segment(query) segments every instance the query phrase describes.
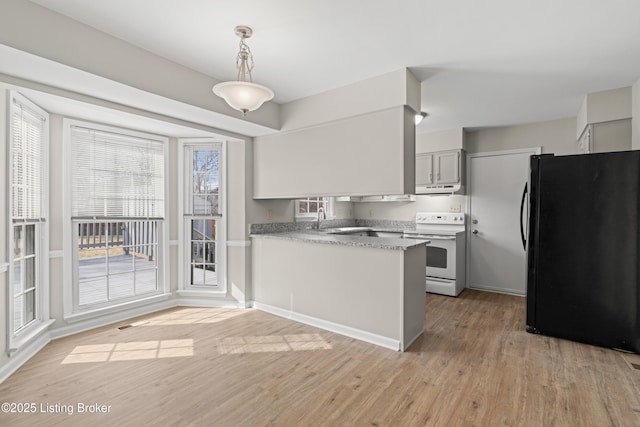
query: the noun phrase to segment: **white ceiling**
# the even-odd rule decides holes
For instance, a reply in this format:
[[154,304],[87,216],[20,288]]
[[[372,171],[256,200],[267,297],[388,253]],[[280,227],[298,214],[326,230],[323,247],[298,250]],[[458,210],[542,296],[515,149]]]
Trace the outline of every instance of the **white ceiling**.
[[405,67],[409,67],[422,83],[422,109],[429,114],[417,130],[423,132],[461,127],[472,128],[518,124],[575,116],[585,93],[629,86],[640,78],[640,0],[333,0],[311,1],[289,0],[120,0],[98,1],[74,0],[31,0],[41,5],[181,64],[222,80],[234,79],[238,39],[232,30],[236,24],[250,25],[255,35],[248,41],[255,58],[254,81],[271,87],[276,93],[275,102],[284,103]]

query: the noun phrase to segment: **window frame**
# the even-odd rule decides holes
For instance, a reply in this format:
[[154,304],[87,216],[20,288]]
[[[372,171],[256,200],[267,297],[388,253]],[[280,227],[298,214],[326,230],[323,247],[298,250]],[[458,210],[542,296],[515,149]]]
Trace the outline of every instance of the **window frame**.
[[[65,174],[64,183],[65,192],[63,233],[64,237],[64,254],[66,259],[71,261],[65,263],[63,275],[64,279],[63,294],[64,320],[71,323],[110,314],[127,309],[132,309],[153,303],[165,301],[171,297],[169,285],[169,273],[168,228],[170,221],[170,210],[168,206],[169,194],[169,138],[161,135],[138,131],[118,126],[114,126],[76,119],[63,118],[63,154]],[[106,217],[79,218],[73,217],[73,201],[72,194],[73,172],[74,164],[73,160],[72,129],[75,126],[106,132],[122,134],[138,138],[148,139],[162,143],[163,161],[163,198],[165,206],[163,217],[144,218],[122,217]],[[157,279],[155,292],[126,298],[118,299],[108,303],[101,303],[88,306],[79,306],[78,263],[77,241],[75,242],[77,223],[87,219],[93,219],[99,222],[103,221],[112,222],[138,220],[157,221]]]
[[[156,222],[157,224],[155,236],[156,242],[152,244],[148,243],[144,245],[152,245],[157,249],[156,254],[155,265],[153,268],[141,269],[136,269],[134,264],[134,269],[128,271],[108,270],[105,275],[92,277],[93,279],[101,277],[105,278],[107,282],[107,300],[91,303],[80,304],[80,300],[79,275],[74,275],[73,291],[73,309],[74,313],[89,313],[103,309],[108,309],[112,307],[139,301],[147,298],[156,296],[162,292],[160,284],[160,232],[162,220],[149,220],[146,222]],[[110,299],[109,296],[110,291],[109,282],[112,278],[128,273],[134,273],[134,284],[133,282],[134,295],[123,297]],[[135,276],[136,272],[149,271],[154,269],[155,273],[156,287],[155,291],[135,294]],[[102,219],[98,220],[82,219],[72,219],[72,230],[76,230],[80,224],[105,224],[123,222],[145,222],[143,221],[124,221],[117,219]],[[72,238],[73,250],[73,266],[74,272],[79,272],[79,263],[77,238]],[[105,253],[105,265],[109,265],[110,256]]]
[[[227,277],[227,175],[226,171],[227,161],[226,141],[211,137],[203,137],[201,138],[180,138],[178,151],[179,169],[179,192],[183,195],[180,199],[178,216],[180,220],[180,228],[178,245],[179,257],[179,278],[177,294],[183,296],[190,297],[205,296],[222,297],[228,294]],[[192,214],[192,179],[193,173],[192,154],[196,149],[209,150],[214,149],[219,150],[219,196],[218,201],[219,205],[218,214],[208,215]],[[213,218],[216,222],[216,238],[215,242],[216,256],[215,260],[217,281],[216,285],[195,285],[191,283],[191,221],[200,219],[209,220]]]
[[[311,199],[325,199],[324,201],[326,209],[325,212],[326,217],[327,220],[331,219],[335,219],[335,197],[323,196],[315,196],[303,198],[295,199],[294,206],[294,214],[296,221],[304,222],[305,221],[313,221],[318,219],[318,213],[300,213],[300,206],[301,202],[308,202],[311,200],[315,202],[316,200]],[[321,218],[324,220],[325,218]]]
[[[17,91],[8,91],[8,120],[7,127],[8,133],[7,156],[7,208],[8,214],[7,229],[7,251],[8,256],[6,297],[7,315],[6,329],[7,343],[7,353],[10,355],[30,343],[54,322],[49,316],[49,189],[48,185],[49,173],[49,162],[50,118],[48,113]],[[43,122],[40,145],[39,174],[39,218],[14,217],[14,161],[14,129],[13,118],[16,108],[16,103],[29,109],[41,118]],[[34,225],[33,242],[35,269],[34,273],[35,279],[34,318],[16,330],[14,321],[15,299],[13,288],[15,260],[14,255],[14,248],[15,228],[19,226],[24,229],[30,225]],[[21,274],[21,282],[26,275]]]

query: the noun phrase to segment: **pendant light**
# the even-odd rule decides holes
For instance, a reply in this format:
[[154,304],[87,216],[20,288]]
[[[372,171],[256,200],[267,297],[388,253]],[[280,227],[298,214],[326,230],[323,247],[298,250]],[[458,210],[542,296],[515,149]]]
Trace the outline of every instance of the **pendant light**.
[[266,87],[252,82],[252,71],[254,64],[253,57],[250,48],[244,41],[252,36],[253,31],[250,27],[240,25],[235,27],[234,32],[240,39],[239,50],[236,61],[236,67],[238,68],[237,81],[229,81],[216,84],[212,89],[214,94],[224,99],[228,105],[237,110],[241,111],[244,117],[248,111],[253,111],[259,108],[263,103],[271,100],[274,96],[274,92],[270,89]]

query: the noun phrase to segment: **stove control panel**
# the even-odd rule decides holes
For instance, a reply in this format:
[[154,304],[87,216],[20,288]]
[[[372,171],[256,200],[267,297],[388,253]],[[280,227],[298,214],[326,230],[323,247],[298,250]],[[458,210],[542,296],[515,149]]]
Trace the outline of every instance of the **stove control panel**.
[[416,214],[416,224],[431,224],[454,225],[465,225],[465,215],[462,213],[452,213],[420,212]]

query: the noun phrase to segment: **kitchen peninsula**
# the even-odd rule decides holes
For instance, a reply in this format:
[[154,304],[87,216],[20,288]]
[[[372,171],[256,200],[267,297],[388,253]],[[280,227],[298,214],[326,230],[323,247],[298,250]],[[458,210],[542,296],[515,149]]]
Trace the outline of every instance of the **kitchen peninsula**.
[[427,241],[387,237],[337,235],[315,230],[300,230],[274,233],[252,234],[253,278],[253,299],[256,308],[298,321],[395,350],[405,351],[423,332],[425,313],[425,262]]

